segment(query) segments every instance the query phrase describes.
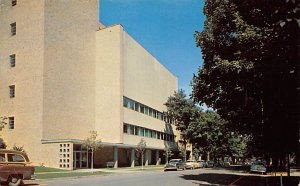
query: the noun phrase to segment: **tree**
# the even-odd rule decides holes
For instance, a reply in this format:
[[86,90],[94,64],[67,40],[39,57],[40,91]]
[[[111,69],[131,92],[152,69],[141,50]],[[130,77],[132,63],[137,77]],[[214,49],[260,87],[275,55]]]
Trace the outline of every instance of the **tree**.
[[97,131],[90,131],[90,136],[86,138],[83,142],[83,144],[90,152],[91,150],[91,168],[93,171],[94,157],[94,152],[101,149],[102,147],[101,140],[96,138],[98,137]]
[[26,153],[26,152],[23,146],[18,146],[15,144],[14,143],[13,150],[14,150]]
[[166,158],[166,163],[168,163],[169,156],[170,158],[173,154],[172,150],[168,147],[167,146],[164,150],[164,154]]
[[142,138],[138,144],[137,143],[137,147],[136,150],[139,156],[141,156],[141,158],[142,164],[141,162],[142,166],[142,170],[143,169],[144,159],[144,153],[146,149],[146,141]]
[[211,160],[211,154],[213,154],[215,158],[216,157],[223,156],[227,154],[227,151],[226,151],[228,143],[227,142],[229,135],[228,136],[228,131],[226,128],[224,120],[222,120],[218,114],[212,111],[205,111],[207,112],[202,112],[200,117],[198,118],[197,122],[193,122],[189,127],[192,132],[192,138],[189,140],[195,144],[196,144],[195,147],[198,147],[200,151],[204,151],[207,156],[207,160]]
[[[6,120],[9,118],[0,116],[0,131],[2,131],[2,130],[5,126],[7,124]],[[7,146],[3,139],[4,138],[0,138],[0,148],[5,149]]]
[[194,100],[212,107],[228,122],[231,130],[251,137],[253,153],[258,152],[266,157],[271,156],[275,159],[283,159],[292,152],[298,154],[299,142],[299,97],[300,93],[299,72],[299,58],[297,54],[299,37],[299,10],[297,2],[292,0],[283,1],[277,0],[271,2],[264,0],[243,1],[239,0],[226,0],[220,1],[206,0],[204,12],[206,19],[203,31],[195,34],[197,46],[201,48],[204,61],[203,65],[199,70],[198,75],[194,77],[192,82],[193,90],[192,95]]
[[0,149],[6,149],[7,146],[3,139],[4,138],[0,138]]
[[[189,129],[189,125],[195,121],[199,116],[199,110],[192,101],[192,100],[186,98],[186,96],[183,90],[179,90],[178,92],[175,92],[173,96],[170,96],[165,104],[167,108],[167,115],[175,120],[176,131],[177,130],[181,131],[180,132],[180,138],[179,142],[183,145],[182,149],[184,150],[184,154],[186,154],[186,146],[189,141],[191,137],[191,132]],[[184,157],[184,161],[186,161],[186,156],[182,156]]]
[[7,123],[6,120],[9,118],[0,116],[0,132],[2,130]]

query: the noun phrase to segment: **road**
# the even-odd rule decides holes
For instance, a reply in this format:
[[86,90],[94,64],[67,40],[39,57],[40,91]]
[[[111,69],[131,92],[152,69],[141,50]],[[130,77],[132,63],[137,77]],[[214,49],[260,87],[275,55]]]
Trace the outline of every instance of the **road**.
[[[278,177],[265,176],[245,173],[232,172],[227,170],[207,169],[195,169],[197,170],[173,171],[164,172],[162,171],[148,171],[131,173],[119,174],[114,174],[103,176],[93,176],[78,178],[73,178],[54,180],[44,181],[38,184],[41,186],[109,186],[178,186],[176,185],[183,186],[224,186],[222,185],[231,186],[254,186],[252,185],[261,186],[273,186],[280,185],[280,178]],[[299,177],[295,177],[292,182],[284,185],[294,186],[292,185],[298,186],[299,181]],[[27,186],[34,185],[38,185],[36,184],[24,184]],[[282,181],[286,182],[285,180]]]

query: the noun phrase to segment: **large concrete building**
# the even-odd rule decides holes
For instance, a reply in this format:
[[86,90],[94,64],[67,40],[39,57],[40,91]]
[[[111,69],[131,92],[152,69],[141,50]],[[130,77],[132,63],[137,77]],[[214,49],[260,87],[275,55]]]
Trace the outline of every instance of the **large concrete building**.
[[23,146],[33,163],[54,167],[71,169],[76,168],[87,168],[90,164],[90,155],[82,144],[83,140],[90,136],[89,131],[97,131],[104,147],[95,156],[95,167],[105,166],[107,162],[114,162],[115,167],[120,166],[133,166],[137,159],[135,149],[139,141],[144,138],[147,144],[146,159],[146,164],[156,164],[164,161],[163,150],[166,146],[177,149],[176,141],[179,137],[172,122],[162,114],[166,109],[163,104],[177,89],[177,79],[150,54],[132,38],[126,33],[121,25],[106,27],[99,23],[99,0],[0,0],[0,115],[9,117],[7,126],[1,131],[1,136],[11,149],[14,145]]

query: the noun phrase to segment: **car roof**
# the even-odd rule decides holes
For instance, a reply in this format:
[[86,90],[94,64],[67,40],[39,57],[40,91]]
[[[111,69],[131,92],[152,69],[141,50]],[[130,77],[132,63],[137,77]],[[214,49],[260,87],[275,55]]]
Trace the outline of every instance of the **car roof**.
[[0,153],[9,153],[20,154],[25,157],[26,161],[29,161],[29,159],[26,153],[20,151],[14,150],[0,149]]

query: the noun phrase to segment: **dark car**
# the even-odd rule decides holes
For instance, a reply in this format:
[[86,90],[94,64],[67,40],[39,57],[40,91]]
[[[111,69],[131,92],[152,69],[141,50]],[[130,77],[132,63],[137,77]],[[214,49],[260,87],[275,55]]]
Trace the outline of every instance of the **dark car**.
[[166,164],[164,168],[164,171],[171,170],[176,170],[180,169],[184,170],[186,169],[186,165],[185,162],[184,162],[180,159],[172,159],[169,161],[170,162]]
[[0,149],[0,182],[4,183],[8,183],[9,186],[18,186],[22,184],[24,180],[28,180],[33,178],[35,169],[34,170],[34,166],[31,166],[28,157],[25,153],[18,151]]
[[211,160],[210,160],[206,162],[206,167],[211,168],[215,166],[215,162]]

